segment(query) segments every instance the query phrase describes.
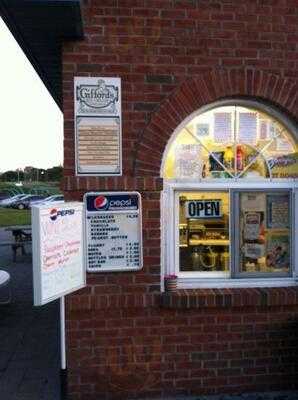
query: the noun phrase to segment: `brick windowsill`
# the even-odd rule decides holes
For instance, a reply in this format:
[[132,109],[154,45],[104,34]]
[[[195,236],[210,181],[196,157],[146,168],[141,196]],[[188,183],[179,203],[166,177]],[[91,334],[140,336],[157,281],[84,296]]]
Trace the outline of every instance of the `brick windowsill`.
[[289,306],[298,304],[298,287],[284,287],[280,288],[248,288],[226,289],[182,289],[175,291],[162,293],[161,298],[161,306],[165,308],[185,309],[198,308],[225,308],[251,306]]

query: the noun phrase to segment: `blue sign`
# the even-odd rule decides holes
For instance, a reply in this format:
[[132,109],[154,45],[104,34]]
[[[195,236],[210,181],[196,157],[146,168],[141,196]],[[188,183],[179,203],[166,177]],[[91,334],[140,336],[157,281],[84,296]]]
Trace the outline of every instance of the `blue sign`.
[[92,192],[84,194],[84,198],[86,213],[86,221],[85,225],[86,233],[86,239],[85,243],[87,264],[87,272],[93,272],[140,270],[143,265],[142,240],[142,212],[141,197],[139,193],[135,192]]
[[138,195],[134,194],[106,194],[102,193],[97,195],[95,194],[87,194],[86,199],[87,211],[91,212],[106,211],[118,211],[139,210],[139,200]]

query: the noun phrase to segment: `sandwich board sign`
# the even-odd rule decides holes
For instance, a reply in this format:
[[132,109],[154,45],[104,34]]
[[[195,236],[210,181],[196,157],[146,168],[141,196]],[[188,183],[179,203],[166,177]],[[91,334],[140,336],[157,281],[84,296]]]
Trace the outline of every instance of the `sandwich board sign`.
[[57,203],[53,206],[46,205],[36,206],[32,206],[32,216],[33,270],[34,296],[34,305],[37,306],[45,304],[51,301],[62,297],[85,286],[86,282],[84,255],[83,226],[83,204],[76,202],[63,203]]
[[141,195],[137,192],[106,192],[94,193],[90,192],[85,194],[84,199],[85,204],[86,220],[85,229],[87,260],[87,272],[122,271],[139,270],[143,267],[142,246]]

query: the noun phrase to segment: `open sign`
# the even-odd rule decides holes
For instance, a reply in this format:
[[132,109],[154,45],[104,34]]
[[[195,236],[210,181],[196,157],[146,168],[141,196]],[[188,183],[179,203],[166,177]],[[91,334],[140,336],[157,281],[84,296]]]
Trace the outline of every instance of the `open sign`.
[[186,218],[218,218],[222,217],[222,214],[221,199],[209,200],[205,199],[207,200],[197,200],[187,201],[185,204],[185,208]]

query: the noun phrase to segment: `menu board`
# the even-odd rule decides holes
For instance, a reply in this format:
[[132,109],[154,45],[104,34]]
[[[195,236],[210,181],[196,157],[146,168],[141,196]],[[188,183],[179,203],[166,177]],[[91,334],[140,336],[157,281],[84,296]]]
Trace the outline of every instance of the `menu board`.
[[104,118],[90,117],[88,118],[79,118],[77,122],[77,143],[78,171],[82,172],[87,171],[92,172],[92,171],[96,172],[99,168],[107,173],[112,173],[120,170],[119,158],[120,140],[120,125],[119,118]]
[[86,213],[86,233],[87,269],[88,272],[122,271],[137,270],[142,269],[142,233],[141,210],[141,197],[139,193],[135,192],[119,192],[109,193],[104,192],[100,193],[89,193],[85,194],[84,198]]
[[48,205],[32,207],[33,278],[34,284],[34,305],[42,305],[68,294],[85,286],[85,269],[83,245],[83,205],[80,203],[66,203],[62,202],[49,207]]
[[75,77],[74,82],[75,136],[76,134],[76,175],[94,175],[99,176],[122,175],[122,157],[121,138],[122,134],[121,121],[121,78],[93,77]]

